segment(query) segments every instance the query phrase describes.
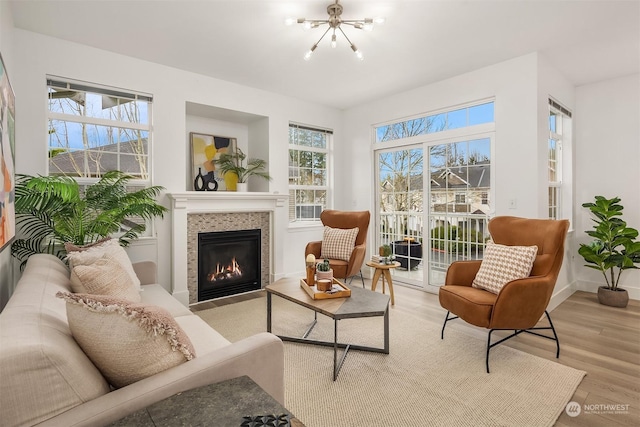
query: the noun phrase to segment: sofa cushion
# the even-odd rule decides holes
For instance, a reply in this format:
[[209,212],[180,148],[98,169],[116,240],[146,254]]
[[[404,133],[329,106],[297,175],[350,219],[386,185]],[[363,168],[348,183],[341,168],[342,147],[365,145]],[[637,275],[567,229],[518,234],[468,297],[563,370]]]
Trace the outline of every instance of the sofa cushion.
[[218,332],[205,322],[201,317],[193,314],[189,316],[182,316],[175,318],[176,321],[187,335],[189,336],[194,347],[196,354],[200,357],[218,350],[231,344],[230,341],[225,338]]
[[358,227],[350,229],[342,229],[325,226],[324,229],[321,251],[321,258],[349,261],[355,245],[355,241],[359,231]]
[[34,425],[108,393],[110,389],[108,383],[73,338],[67,324],[65,303],[54,295],[60,291],[70,292],[69,272],[65,264],[53,255],[39,254],[30,257],[14,292],[0,315],[0,425]]
[[131,262],[125,250],[119,244],[117,239],[105,239],[90,245],[80,247],[66,243],[65,246],[68,252],[67,257],[69,265],[72,270],[71,281],[73,291],[77,293],[88,293],[73,270],[77,265],[91,265],[108,253],[114,259],[118,261],[130,277],[135,287],[140,288],[140,282],[134,270]]
[[67,301],[67,314],[70,330],[80,346],[111,384],[117,388],[122,387],[180,364],[195,357],[195,351],[189,338],[166,310],[157,306],[135,303],[109,296],[65,293],[60,292],[57,296]]
[[528,277],[531,271],[538,250],[537,246],[508,246],[497,244],[488,244],[485,249],[479,271],[478,272],[472,283],[472,287],[484,289],[497,295],[507,282]]
[[88,294],[107,295],[128,300],[134,302],[140,302],[141,299],[139,290],[132,281],[130,276],[118,260],[114,259],[112,255],[108,253],[94,263],[89,265],[78,265],[73,268],[73,271],[84,287]]
[[141,290],[139,294],[141,298],[141,302],[145,304],[161,306],[165,309],[175,318],[183,316],[193,316],[192,312],[169,293],[160,284],[151,284],[149,285],[142,285]]

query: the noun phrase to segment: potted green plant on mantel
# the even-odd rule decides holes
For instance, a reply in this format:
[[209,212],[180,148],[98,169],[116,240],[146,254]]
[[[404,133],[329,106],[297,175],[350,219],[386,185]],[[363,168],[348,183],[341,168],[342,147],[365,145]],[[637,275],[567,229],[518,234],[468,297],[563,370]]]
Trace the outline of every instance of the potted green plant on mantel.
[[639,268],[634,265],[640,262],[640,242],[635,240],[639,234],[638,230],[627,226],[626,222],[621,218],[623,207],[620,203],[621,199],[617,197],[610,199],[596,195],[594,203],[585,203],[581,206],[589,209],[596,218],[592,218],[595,223],[593,229],[585,232],[595,239],[589,244],[581,244],[578,252],[587,262],[586,266],[601,271],[605,279],[606,286],[600,286],[598,290],[598,299],[601,304],[616,307],[626,307],[629,299],[628,292],[624,289],[617,287],[623,270]]
[[[136,239],[145,229],[144,220],[163,215],[168,210],[154,200],[164,187],[152,186],[133,192],[127,191],[127,184],[133,177],[119,171],[108,171],[96,183],[88,186],[83,190],[74,178],[63,176],[41,176],[17,175],[15,207],[16,221],[20,231],[20,237],[14,241],[11,247],[11,254],[19,260],[22,268],[31,255],[39,253],[47,253],[55,255],[64,260],[66,253],[63,243],[68,242],[78,245],[93,243],[114,233],[123,232],[119,237],[119,244],[126,247],[132,239]],[[133,217],[144,221],[131,221]]]
[[255,158],[247,160],[247,156],[242,150],[238,148],[235,153],[227,153],[221,154],[220,158],[214,161],[222,175],[229,173],[237,175],[237,182],[236,189],[238,192],[247,191],[247,181],[250,176],[258,176],[271,181],[271,177],[265,169],[267,164],[265,160]]

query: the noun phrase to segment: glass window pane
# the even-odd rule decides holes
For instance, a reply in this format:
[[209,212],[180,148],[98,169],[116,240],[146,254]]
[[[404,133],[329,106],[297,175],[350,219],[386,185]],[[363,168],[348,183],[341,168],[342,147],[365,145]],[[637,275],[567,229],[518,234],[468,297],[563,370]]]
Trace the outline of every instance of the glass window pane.
[[489,123],[494,122],[494,103],[493,102],[474,106],[469,108],[469,126],[480,124]]
[[313,182],[312,177],[312,169],[304,168],[300,168],[300,180],[299,185],[312,185]]
[[120,163],[118,169],[128,174],[133,176],[138,179],[147,179],[148,161],[148,156],[144,155],[120,155]]
[[485,139],[481,139],[469,141],[468,146],[468,150],[469,164],[488,163],[490,160],[490,139],[486,138]]
[[48,105],[49,111],[78,116],[84,115],[86,97],[84,92],[79,92],[67,90],[48,88]]
[[427,133],[431,133],[438,132],[442,131],[446,129],[446,114],[440,114],[427,117]]
[[459,128],[467,126],[467,108],[453,111],[447,113],[447,130]]

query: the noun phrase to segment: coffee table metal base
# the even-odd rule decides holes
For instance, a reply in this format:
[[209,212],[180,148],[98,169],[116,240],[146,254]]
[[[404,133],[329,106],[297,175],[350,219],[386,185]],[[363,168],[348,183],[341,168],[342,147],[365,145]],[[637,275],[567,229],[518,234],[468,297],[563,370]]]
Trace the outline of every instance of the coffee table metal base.
[[[389,354],[389,310],[386,310],[384,316],[384,347],[381,348],[351,344],[337,342],[338,330],[338,323],[339,319],[334,318],[334,338],[333,342],[329,341],[316,340],[307,338],[317,323],[317,318],[318,312],[314,310],[314,319],[301,338],[277,335],[281,339],[285,341],[324,346],[333,347],[334,351],[333,372],[333,381],[336,381],[339,372],[343,364],[347,354],[350,349],[354,350]],[[267,331],[272,332],[272,294],[267,291]],[[344,350],[338,363],[338,348]]]

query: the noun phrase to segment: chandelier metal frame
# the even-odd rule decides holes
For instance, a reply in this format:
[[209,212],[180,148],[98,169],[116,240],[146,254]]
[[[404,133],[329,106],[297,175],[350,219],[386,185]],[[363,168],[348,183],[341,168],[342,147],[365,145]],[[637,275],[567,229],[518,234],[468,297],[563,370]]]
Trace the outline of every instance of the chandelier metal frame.
[[344,36],[353,51],[360,60],[364,59],[363,55],[342,29],[341,25],[348,25],[354,28],[364,30],[372,30],[375,23],[381,23],[385,21],[381,18],[373,19],[374,18],[352,19],[342,19],[343,7],[338,0],[327,6],[328,19],[314,19],[298,18],[297,20],[289,19],[285,22],[290,25],[294,23],[302,24],[307,29],[311,29],[320,27],[324,25],[329,25],[315,44],[308,50],[304,56],[304,60],[309,60],[319,44],[330,31],[332,31],[331,40],[331,47],[335,48],[337,44],[336,33],[339,32]]

